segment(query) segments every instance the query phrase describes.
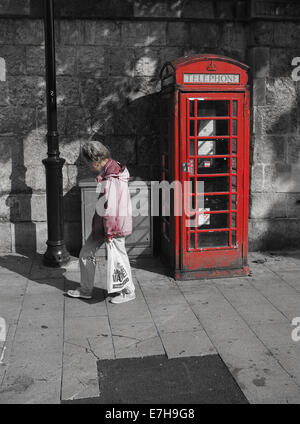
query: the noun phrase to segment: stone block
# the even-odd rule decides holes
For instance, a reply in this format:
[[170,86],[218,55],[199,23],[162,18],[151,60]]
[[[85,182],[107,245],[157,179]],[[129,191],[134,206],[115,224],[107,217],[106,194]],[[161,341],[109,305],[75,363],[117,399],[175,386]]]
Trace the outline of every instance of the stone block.
[[300,219],[286,219],[284,220],[272,220],[271,225],[269,225],[269,232],[265,241],[266,249],[280,249],[286,247],[299,247],[300,233],[299,227]]
[[182,47],[163,47],[160,51],[159,55],[160,61],[160,69],[164,64],[164,63],[168,61],[172,61],[178,58],[179,57],[183,56],[183,51]]
[[28,132],[35,128],[35,109],[28,107],[16,107],[11,106],[0,108],[0,133],[4,134],[7,133],[16,134],[21,133],[23,134]]
[[264,165],[264,190],[269,191],[285,193],[292,192],[299,192],[300,166],[300,165],[296,164],[281,164],[277,163],[273,165]]
[[84,44],[85,40],[85,34],[84,30],[87,28],[86,21],[75,19],[70,20],[68,19],[61,19],[57,22],[59,22],[59,30],[60,36],[59,40],[62,45],[73,45]]
[[121,41],[121,23],[119,22],[99,20],[93,21],[84,21],[85,33],[85,37],[84,44],[89,45],[111,46],[112,47],[120,45]]
[[24,154],[23,152],[24,162],[25,166],[32,165],[42,165],[42,160],[47,157],[47,151],[46,130],[41,131],[43,130],[38,130],[32,131],[23,139]]
[[253,109],[253,119],[252,124],[253,130],[252,128],[253,134],[258,135],[265,134],[264,119],[263,121],[264,113],[264,107],[258,106],[254,106]]
[[266,78],[266,103],[272,105],[278,105],[289,106],[296,101],[297,97],[297,89],[296,85],[291,78],[285,77],[283,78]]
[[30,0],[10,0],[6,1],[2,1],[0,4],[0,15],[22,15],[26,16],[30,14]]
[[10,177],[11,177],[12,169],[12,154],[11,143],[13,139],[10,137],[0,137],[0,161],[1,165],[0,170],[0,191],[10,191],[11,189],[11,185],[12,183]]
[[41,191],[45,191],[46,189],[46,177],[45,168],[43,164],[39,165],[31,165],[27,166],[26,179],[26,183],[32,190]]
[[139,180],[150,180],[154,179],[152,175],[151,167],[150,163],[149,165],[128,165],[128,169],[131,177],[133,177]]
[[26,68],[25,51],[24,47],[8,45],[0,45],[0,56],[5,60],[6,64],[6,76],[13,75],[24,75],[26,72]]
[[[47,221],[47,213],[46,198],[46,194],[34,194],[30,195],[31,199],[30,198],[31,210],[31,217],[27,220],[38,221]],[[27,195],[28,196],[24,195],[27,197],[27,202],[29,196]],[[23,210],[23,206],[22,204],[22,208]]]
[[2,19],[1,25],[0,28],[0,45],[3,44],[14,44],[15,38],[15,20],[13,19]]
[[277,22],[274,26],[274,44],[278,47],[298,48],[300,40],[300,27],[299,23],[289,22]]
[[26,105],[39,106],[45,104],[45,90],[46,92],[45,82],[44,78],[36,76],[8,76],[7,80],[9,89],[9,101],[12,106],[28,106]]
[[232,19],[235,17],[234,14],[234,8],[232,2],[225,1],[217,1],[215,4],[215,18],[222,19]]
[[289,136],[287,140],[287,162],[291,164],[300,164],[300,145],[299,141],[300,137],[299,135],[295,136]]
[[[57,76],[62,75],[69,75],[73,76],[75,74],[76,66],[76,55],[81,55],[82,51],[80,50],[81,48],[77,48],[69,46],[57,45],[56,50],[56,70]],[[77,62],[77,68],[79,66]]]
[[90,116],[87,110],[86,110],[81,107],[71,106],[66,108],[66,116],[64,124],[65,124],[65,130],[61,132],[63,133],[68,137],[73,138],[82,137],[86,137],[88,133],[88,129],[90,126]]
[[250,182],[251,188],[251,192],[261,192],[263,189],[263,165],[256,165],[252,167],[252,173]]
[[93,176],[90,170],[84,165],[80,165],[79,163],[75,165],[69,164],[66,165],[67,169],[68,179],[68,188],[69,190],[73,189],[73,191],[76,189],[80,190],[79,189],[78,184],[81,179],[88,178],[93,178]]
[[16,28],[16,33],[15,40],[16,44],[28,45],[40,45],[44,43],[44,27],[43,20],[39,19],[21,19],[23,20],[18,19],[15,24]]
[[168,22],[167,25],[167,45],[170,46],[183,46],[189,43],[189,24],[185,22]]
[[18,193],[18,194],[10,194],[6,201],[7,206],[10,212],[10,218],[12,222],[33,221],[47,221],[46,208],[46,198],[45,194],[38,195],[34,194],[24,194]]
[[252,251],[265,250],[267,236],[269,232],[270,220],[262,219],[250,219],[249,222],[249,229],[248,233],[249,241],[249,251]]
[[[42,163],[41,165],[30,165],[27,167],[26,178],[26,184],[34,191],[45,191],[46,189],[46,174],[45,167]],[[63,184],[63,189],[66,189],[68,185],[68,179],[66,166],[62,168]]]
[[45,76],[45,49],[43,45],[38,46],[34,46],[28,45],[23,48],[25,50],[26,54],[26,73],[29,75],[36,75]]
[[73,164],[78,162],[80,154],[80,143],[81,143],[80,139],[74,139],[76,140],[70,139],[65,139],[61,138],[60,141],[59,148],[60,152],[60,156],[65,159],[65,167],[69,164]]
[[222,44],[224,48],[229,49],[233,51],[238,50],[245,50],[246,46],[246,33],[245,26],[239,23],[233,22],[227,22],[223,24],[222,33]]
[[10,251],[24,255],[28,255],[28,253],[32,252],[36,252],[36,227],[35,223],[31,222],[17,222],[11,223],[12,233],[12,238],[11,242],[12,250]]
[[11,210],[9,202],[10,198],[10,195],[8,194],[1,194],[0,197],[0,220],[3,221],[9,221],[11,217]]
[[105,140],[106,145],[110,150],[113,157],[117,160],[126,164],[131,164],[132,165],[136,164],[136,138],[133,136],[107,136]]
[[208,47],[212,48],[213,47],[217,47],[219,39],[219,28],[217,24],[211,23],[206,23],[199,22],[195,23],[190,23],[190,42],[189,44],[191,48],[202,49]]
[[59,45],[56,49],[56,73],[58,76],[61,75],[74,75],[75,73],[76,54],[77,50],[73,47],[68,47]]
[[48,229],[47,222],[37,222],[35,223],[36,233],[36,252],[39,253],[43,254],[47,251],[47,246],[46,242],[48,239]]
[[286,48],[286,49],[272,47],[270,50],[270,76],[275,78],[280,77],[280,78],[287,77],[291,77],[291,75],[293,68],[291,64],[293,58],[299,56],[299,51],[295,49],[294,50]]
[[87,109],[90,113],[94,113],[95,109],[96,111],[98,107],[104,107],[107,103],[105,100],[105,86],[107,82],[105,79],[92,78],[90,77],[88,78],[80,78],[79,81],[80,101],[83,107]]
[[160,140],[158,134],[151,134],[144,136],[139,136],[137,139],[137,161],[138,165],[148,164],[149,165],[158,164],[160,161],[159,146]]
[[257,22],[252,23],[250,28],[249,31],[250,37],[250,41],[251,45],[256,45],[260,46],[267,45],[273,45],[274,43],[274,23],[272,22],[257,21]]
[[135,102],[136,118],[135,129],[136,127],[136,132],[139,136],[144,135],[152,135],[153,133],[157,133],[160,124],[159,115],[159,105],[158,103],[159,99],[157,95],[152,95],[144,98],[139,99],[139,101]]
[[11,232],[11,223],[7,222],[3,223],[0,223],[0,235],[1,233],[0,242],[0,250],[2,253],[11,252],[12,247]]
[[[6,81],[1,81],[0,79],[0,90],[1,94],[0,99],[0,107],[3,106],[8,106],[10,101],[9,95],[8,82]],[[1,74],[1,70],[0,72]]]
[[122,44],[130,46],[151,46],[149,45],[157,46],[166,45],[166,23],[164,22],[147,21],[143,22],[132,22],[123,22],[121,28],[121,40]]
[[298,193],[293,194],[287,193],[286,196],[286,209],[287,217],[290,218],[300,218],[300,194]]
[[256,137],[254,149],[254,164],[261,163],[268,164],[278,162],[282,163],[285,161],[286,153],[287,148],[286,137],[282,136],[265,136],[261,137]]
[[133,77],[134,75],[135,56],[134,49],[125,47],[121,49],[120,47],[115,48],[105,49],[105,59],[107,63],[108,76],[116,76]]
[[252,193],[251,199],[250,218],[286,218],[286,195],[282,193],[266,193]]
[[173,2],[167,2],[163,1],[156,1],[154,7],[153,1],[149,0],[138,0],[133,3],[134,10],[133,8],[134,17],[165,17],[169,15],[167,13],[168,3],[172,6],[173,6]]
[[105,51],[103,47],[99,46],[80,46],[76,49],[77,57],[77,74],[82,76],[87,74],[92,76],[96,78],[102,77],[105,73],[105,60],[104,55]]
[[265,78],[255,78],[253,81],[253,105],[260,106],[261,106],[265,105],[266,101],[266,87]]
[[57,76],[57,104],[62,105],[73,105],[71,106],[79,105],[80,101],[79,88],[79,83],[78,78],[66,76]]
[[254,47],[252,48],[251,48],[249,57],[250,59],[250,65],[252,70],[253,78],[264,78],[268,76],[269,75],[270,65],[270,49],[267,47]]
[[211,1],[205,0],[190,0],[186,1],[181,9],[181,12],[180,17],[185,18],[199,18],[206,19],[213,18],[215,17],[214,10],[214,5]]
[[265,130],[267,134],[286,134],[290,132],[291,122],[291,115],[290,104],[283,104],[285,105],[273,106],[268,106],[264,108],[263,113],[263,118]]
[[159,49],[150,47],[152,48],[140,48],[135,49],[134,56],[134,64],[133,62],[134,69],[134,75],[138,77],[147,76],[158,78],[159,73],[161,66],[159,53],[160,53]]

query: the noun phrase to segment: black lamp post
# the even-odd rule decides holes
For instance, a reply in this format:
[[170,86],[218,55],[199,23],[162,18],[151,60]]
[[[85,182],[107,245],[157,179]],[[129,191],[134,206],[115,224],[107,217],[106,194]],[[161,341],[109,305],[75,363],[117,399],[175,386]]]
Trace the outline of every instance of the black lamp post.
[[57,126],[56,78],[55,57],[54,12],[54,7],[53,0],[44,0],[44,18],[45,40],[46,89],[47,109],[47,143],[48,149],[47,153],[48,157],[42,161],[46,169],[46,186],[47,208],[48,239],[46,243],[48,246],[43,258],[44,265],[53,267],[58,267],[67,263],[70,259],[70,255],[65,246],[64,235],[63,198],[62,187],[62,169],[65,159],[58,157],[60,156]]

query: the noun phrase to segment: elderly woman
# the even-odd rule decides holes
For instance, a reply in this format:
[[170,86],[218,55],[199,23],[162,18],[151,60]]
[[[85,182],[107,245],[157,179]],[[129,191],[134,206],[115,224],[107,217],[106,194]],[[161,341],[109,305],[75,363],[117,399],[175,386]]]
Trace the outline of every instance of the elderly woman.
[[130,195],[128,187],[129,173],[125,165],[122,165],[111,158],[110,151],[103,144],[98,141],[92,141],[82,145],[82,154],[86,162],[91,170],[97,173],[96,181],[100,184],[100,194],[96,203],[95,211],[92,222],[92,232],[86,241],[80,252],[79,259],[81,276],[80,289],[74,290],[70,290],[66,293],[71,297],[87,299],[91,299],[93,290],[96,264],[95,256],[97,251],[105,241],[109,256],[112,241],[118,252],[129,273],[126,288],[120,289],[118,295],[109,300],[114,304],[123,303],[135,299],[135,289],[132,278],[130,265],[125,245],[125,236],[132,232],[132,221]]

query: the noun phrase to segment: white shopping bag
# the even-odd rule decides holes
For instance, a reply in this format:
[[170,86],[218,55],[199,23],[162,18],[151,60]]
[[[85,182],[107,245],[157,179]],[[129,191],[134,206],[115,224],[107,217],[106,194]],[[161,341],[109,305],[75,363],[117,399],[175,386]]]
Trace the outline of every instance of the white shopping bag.
[[129,261],[126,261],[125,259],[118,249],[114,238],[106,243],[107,251],[107,289],[108,293],[119,292],[124,289],[131,288],[132,284],[131,279],[131,273]]

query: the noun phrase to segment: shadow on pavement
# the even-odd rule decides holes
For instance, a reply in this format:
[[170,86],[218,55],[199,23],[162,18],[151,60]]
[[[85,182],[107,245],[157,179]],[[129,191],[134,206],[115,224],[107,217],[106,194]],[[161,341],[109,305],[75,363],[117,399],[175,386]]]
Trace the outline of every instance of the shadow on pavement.
[[163,355],[140,358],[129,358],[110,360],[98,360],[98,369],[100,392],[100,397],[96,398],[62,401],[66,404],[74,403],[123,404],[248,404],[247,400],[219,355],[198,356],[169,359]]

